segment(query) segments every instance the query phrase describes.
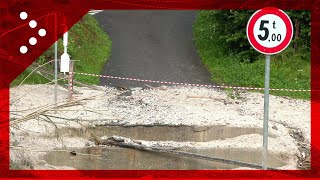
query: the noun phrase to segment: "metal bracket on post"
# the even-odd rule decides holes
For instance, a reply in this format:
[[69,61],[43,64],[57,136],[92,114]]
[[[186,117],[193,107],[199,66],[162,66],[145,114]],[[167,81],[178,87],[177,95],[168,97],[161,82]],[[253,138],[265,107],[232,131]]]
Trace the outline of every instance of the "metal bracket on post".
[[262,161],[262,166],[265,171],[267,169],[267,165],[268,157],[267,159],[268,153],[268,130],[269,112],[269,96],[270,78],[270,55],[266,55],[265,72],[265,80],[264,99],[264,110],[263,129],[263,142]]

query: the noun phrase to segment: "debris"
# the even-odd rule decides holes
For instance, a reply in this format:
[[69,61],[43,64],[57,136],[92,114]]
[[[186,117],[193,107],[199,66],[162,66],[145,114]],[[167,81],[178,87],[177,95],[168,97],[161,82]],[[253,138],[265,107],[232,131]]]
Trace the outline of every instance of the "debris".
[[302,170],[310,170],[311,166],[311,163],[310,158],[311,160],[310,146],[309,144],[301,143],[299,144],[300,148],[299,147],[300,154],[296,157],[298,157],[297,167]]
[[119,85],[115,87],[117,88],[116,89],[120,91],[130,90],[131,89],[125,86],[121,86]]
[[300,130],[296,129],[292,129],[290,133],[291,138],[292,137],[299,142],[304,142],[305,140],[305,139],[302,132]]
[[71,151],[70,154],[72,156],[76,156],[78,154],[74,151]]

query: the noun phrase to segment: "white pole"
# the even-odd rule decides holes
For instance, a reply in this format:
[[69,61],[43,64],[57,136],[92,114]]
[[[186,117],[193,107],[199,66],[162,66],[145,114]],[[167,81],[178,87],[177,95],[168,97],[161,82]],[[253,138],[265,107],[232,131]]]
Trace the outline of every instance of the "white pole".
[[63,38],[64,54],[65,53],[67,53],[68,39],[68,31],[64,33]]

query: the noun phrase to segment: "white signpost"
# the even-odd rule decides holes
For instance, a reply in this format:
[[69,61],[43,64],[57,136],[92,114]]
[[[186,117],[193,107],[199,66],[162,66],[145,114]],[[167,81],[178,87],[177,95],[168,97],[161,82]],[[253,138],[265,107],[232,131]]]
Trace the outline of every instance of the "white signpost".
[[263,132],[263,140],[262,161],[262,165],[263,169],[267,169],[267,162],[268,140],[269,100],[269,94],[270,72],[270,55],[279,53],[285,49],[290,43],[292,39],[293,33],[293,26],[291,21],[289,17],[286,13],[279,9],[275,8],[264,8],[255,12],[251,17],[248,22],[247,27],[247,37],[250,43],[254,49],[261,53],[266,55],[265,75],[264,102],[264,109]]
[[60,72],[65,72],[63,73],[69,72],[70,62],[70,57],[68,53],[67,54],[68,38],[68,32],[65,32],[63,36],[63,40],[64,52],[61,56],[61,59]]

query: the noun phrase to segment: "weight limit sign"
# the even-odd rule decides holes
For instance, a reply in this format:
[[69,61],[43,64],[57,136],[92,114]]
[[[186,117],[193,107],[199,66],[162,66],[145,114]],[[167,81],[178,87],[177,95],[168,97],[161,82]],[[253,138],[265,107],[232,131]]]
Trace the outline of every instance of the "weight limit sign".
[[263,138],[262,161],[262,165],[263,169],[267,170],[268,154],[268,138],[269,104],[269,99],[270,77],[270,55],[278,53],[282,51],[290,44],[293,34],[293,26],[291,21],[288,15],[281,10],[276,8],[263,8],[263,9],[256,11],[251,17],[248,22],[247,27],[247,36],[250,43],[254,49],[261,53],[266,55],[265,76],[264,101],[264,107],[263,130]]
[[275,8],[265,8],[255,12],[251,17],[248,22],[247,27],[247,36],[250,43],[258,52],[268,55],[276,54],[282,51],[290,44],[293,34],[293,26],[291,21],[289,17],[286,13],[279,9]]

